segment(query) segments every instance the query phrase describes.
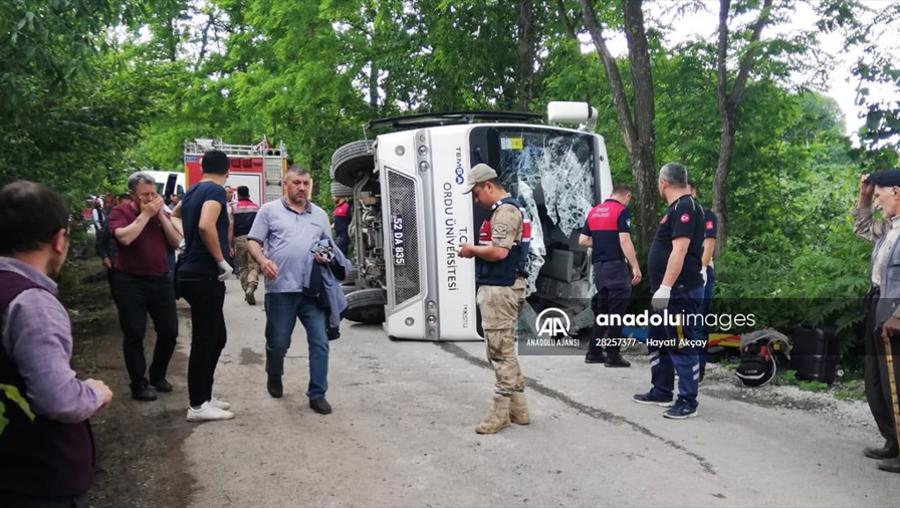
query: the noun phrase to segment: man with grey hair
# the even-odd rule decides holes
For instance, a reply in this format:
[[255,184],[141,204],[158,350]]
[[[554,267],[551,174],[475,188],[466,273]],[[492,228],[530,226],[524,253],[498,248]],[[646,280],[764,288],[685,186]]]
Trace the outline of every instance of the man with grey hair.
[[248,249],[266,278],[265,310],[266,314],[266,357],[267,389],[272,398],[281,398],[283,394],[282,380],[285,355],[291,343],[291,337],[298,317],[305,329],[309,350],[309,382],[306,394],[311,408],[319,414],[330,414],[332,409],[326,398],[329,355],[329,345],[327,333],[327,312],[310,293],[305,283],[316,270],[316,265],[330,265],[330,261],[320,254],[310,255],[317,242],[326,237],[331,238],[328,214],[310,201],[312,190],[311,174],[299,167],[291,166],[284,175],[283,184],[286,194],[282,199],[264,204],[259,210],[248,235]]
[[[156,400],[156,391],[171,392],[173,387],[166,379],[167,368],[175,348],[178,329],[174,290],[168,265],[167,252],[179,244],[181,237],[165,210],[163,198],[157,194],[154,178],[145,172],[134,172],[128,179],[128,190],[132,201],[113,208],[109,217],[109,230],[116,242],[116,302],[120,326],[124,336],[123,349],[133,399],[144,401]],[[152,319],[157,335],[152,362],[149,369],[149,381],[145,376],[147,370],[143,344],[148,313]]]
[[[687,184],[687,169],[679,163],[669,162],[660,169],[658,184],[659,193],[668,205],[649,250],[648,268],[652,297],[652,310],[673,317],[699,313],[703,297],[703,277],[701,271],[705,224],[703,207],[692,197]],[[701,336],[700,324],[685,320],[679,325],[664,321],[661,326],[651,326],[648,341],[650,355],[652,389],[648,392],[634,395],[633,402],[668,407],[662,416],[672,419],[683,419],[697,416],[697,397],[699,377],[699,346],[683,340],[698,340]],[[676,371],[679,377],[679,392],[677,401],[674,400],[674,380]]]
[[[854,232],[861,238],[874,244],[870,260],[870,288],[864,300],[866,310],[864,324],[865,359],[864,364],[865,390],[868,404],[884,443],[881,447],[870,447],[863,450],[865,457],[881,461],[877,467],[888,472],[900,473],[900,448],[894,418],[896,401],[891,394],[891,385],[897,383],[898,377],[900,342],[900,307],[896,305],[900,294],[897,267],[900,263],[900,184],[900,170],[889,169],[862,176],[859,185],[859,199],[856,207],[852,212],[854,223]],[[879,221],[873,217],[874,209],[881,209],[883,216]],[[888,369],[888,350],[892,361],[894,371]]]

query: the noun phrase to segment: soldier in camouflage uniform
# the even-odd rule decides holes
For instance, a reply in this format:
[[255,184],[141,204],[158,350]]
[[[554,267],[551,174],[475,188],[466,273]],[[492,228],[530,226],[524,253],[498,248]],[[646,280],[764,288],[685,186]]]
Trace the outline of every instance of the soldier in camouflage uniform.
[[461,244],[459,257],[476,259],[477,303],[481,312],[482,327],[486,341],[487,357],[495,369],[496,379],[493,410],[475,429],[478,434],[493,434],[514,423],[524,425],[529,423],[529,416],[524,394],[524,379],[517,358],[515,343],[515,328],[524,297],[524,265],[530,237],[530,223],[525,219],[523,207],[506,192],[498,180],[496,171],[486,164],[478,164],[470,170],[464,193],[472,192],[476,204],[492,211],[490,218],[485,220],[479,233],[479,245]]

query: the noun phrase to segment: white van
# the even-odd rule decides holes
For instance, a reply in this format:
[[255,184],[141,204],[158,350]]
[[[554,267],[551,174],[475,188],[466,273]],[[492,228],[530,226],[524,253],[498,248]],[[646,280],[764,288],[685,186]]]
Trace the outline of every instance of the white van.
[[184,172],[152,171],[143,171],[153,177],[156,183],[156,190],[159,195],[165,197],[174,194],[181,196],[185,195],[186,189]]
[[[481,161],[496,169],[505,188],[524,205],[533,227],[527,265],[528,280],[527,299],[519,325],[533,323],[535,314],[548,306],[563,309],[576,324],[570,335],[590,327],[592,316],[589,304],[592,291],[590,254],[577,242],[587,211],[613,188],[603,137],[588,131],[539,124],[539,114],[488,112],[414,115],[370,122],[369,129],[381,132],[373,139],[346,144],[333,154],[331,170],[333,194],[353,198],[352,240],[355,253],[356,276],[347,290],[349,307],[344,316],[351,320],[372,323],[382,322],[388,336],[399,339],[440,340],[482,340],[476,299],[475,261],[456,257],[461,242],[476,243],[479,228],[487,212],[474,204],[471,195],[461,193],[468,169]],[[597,111],[585,103],[550,103],[550,121],[591,125]]]

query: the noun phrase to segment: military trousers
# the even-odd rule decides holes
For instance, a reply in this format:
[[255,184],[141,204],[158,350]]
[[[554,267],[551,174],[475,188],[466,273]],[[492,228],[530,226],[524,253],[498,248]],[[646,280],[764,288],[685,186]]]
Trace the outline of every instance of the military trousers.
[[258,285],[259,273],[259,265],[250,253],[248,243],[248,236],[244,235],[235,238],[235,256],[238,265],[242,290],[245,292],[249,289],[251,291],[255,291]]
[[514,392],[524,392],[524,378],[518,361],[515,344],[515,330],[524,295],[524,282],[520,279],[512,286],[479,286],[476,299],[481,313],[482,328],[485,336],[487,358],[494,368],[496,377],[495,394],[508,397]]

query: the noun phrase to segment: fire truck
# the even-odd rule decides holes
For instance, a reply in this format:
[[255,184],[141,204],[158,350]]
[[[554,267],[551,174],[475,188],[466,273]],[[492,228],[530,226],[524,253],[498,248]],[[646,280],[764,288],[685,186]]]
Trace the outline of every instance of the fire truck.
[[206,139],[186,140],[184,147],[184,171],[188,188],[202,179],[201,158],[206,151],[216,149],[228,154],[230,166],[229,175],[226,184],[232,187],[247,186],[250,193],[250,199],[260,205],[269,201],[280,199],[282,195],[282,179],[287,167],[287,154],[283,141],[273,148],[264,137],[260,143],[253,145],[226,144],[220,140]]

